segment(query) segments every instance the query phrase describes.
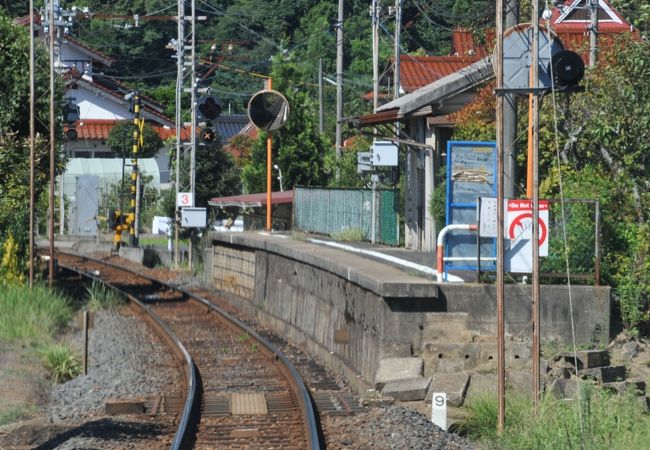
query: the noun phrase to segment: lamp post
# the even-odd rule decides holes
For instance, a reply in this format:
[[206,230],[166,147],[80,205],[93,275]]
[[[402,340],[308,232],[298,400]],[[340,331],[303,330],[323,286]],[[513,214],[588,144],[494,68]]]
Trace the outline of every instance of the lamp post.
[[279,176],[276,178],[279,180],[280,186],[280,191],[283,192],[282,177],[283,179],[281,170],[277,164],[276,163],[273,167],[279,172]]

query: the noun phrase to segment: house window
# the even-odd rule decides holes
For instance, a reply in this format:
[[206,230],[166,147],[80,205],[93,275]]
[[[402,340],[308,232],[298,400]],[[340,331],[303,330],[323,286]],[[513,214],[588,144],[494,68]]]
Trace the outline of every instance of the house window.
[[101,151],[96,151],[94,155],[95,158],[112,158],[114,157],[114,153],[113,152]]
[[88,151],[75,151],[74,153],[74,157],[79,158],[90,158],[92,157],[92,153]]

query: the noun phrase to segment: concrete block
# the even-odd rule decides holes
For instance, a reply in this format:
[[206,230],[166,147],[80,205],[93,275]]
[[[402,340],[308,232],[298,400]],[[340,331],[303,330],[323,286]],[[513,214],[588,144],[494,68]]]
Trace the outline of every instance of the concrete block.
[[144,249],[140,248],[130,247],[120,247],[119,252],[119,257],[130,260],[139,264],[142,264],[144,260]]
[[433,392],[443,392],[447,394],[447,404],[450,406],[459,407],[463,405],[468,386],[469,386],[470,375],[466,373],[438,373],[433,375],[431,385],[425,401],[430,404]]
[[506,388],[511,391],[524,395],[532,395],[532,372],[514,371],[508,371],[506,378]]
[[604,350],[582,350],[575,352],[575,359],[573,352],[567,352],[562,355],[565,361],[569,362],[570,364],[575,365],[575,360],[577,357],[578,369],[579,370],[608,366],[610,361],[608,351]]
[[390,381],[386,383],[382,391],[382,395],[391,397],[398,401],[417,401],[425,399],[431,382],[431,377],[419,377],[415,378]]
[[572,398],[576,396],[578,391],[578,381],[574,378],[559,378],[554,380],[550,386],[550,392],[558,399],[568,398]]
[[475,400],[486,397],[495,397],[497,393],[497,379],[496,374],[492,373],[488,374],[472,374],[469,383],[465,398],[465,404],[470,403]]
[[422,359],[409,357],[410,358],[384,358],[380,360],[378,370],[375,379],[376,389],[381,390],[385,384],[392,381],[418,378],[422,376],[424,363]]
[[143,414],[145,407],[145,401],[141,399],[123,400],[116,399],[106,400],[105,407],[105,413],[108,415]]
[[610,390],[614,392],[619,394],[623,394],[630,390],[634,390],[637,394],[641,396],[645,395],[646,391],[646,385],[645,381],[641,380],[627,380],[623,381],[619,381],[609,382],[602,383],[602,387]]
[[[484,344],[468,343],[425,343],[421,356],[425,362],[425,375],[430,376],[437,373],[454,373],[471,370],[484,361],[481,355],[481,349]],[[497,361],[494,357],[492,361]]]
[[599,367],[583,370],[579,372],[580,376],[584,379],[592,379],[598,382],[599,384],[611,382],[621,381],[625,380],[626,374],[626,370],[624,366],[607,366],[605,367]]

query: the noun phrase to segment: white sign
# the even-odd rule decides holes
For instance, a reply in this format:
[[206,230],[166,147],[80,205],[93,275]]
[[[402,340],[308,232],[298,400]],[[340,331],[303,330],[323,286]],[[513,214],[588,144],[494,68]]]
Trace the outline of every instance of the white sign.
[[375,141],[372,145],[372,166],[398,166],[398,146],[389,141]]
[[488,197],[480,197],[480,207],[479,212],[480,212],[479,235],[482,237],[488,237],[497,238],[497,199]]
[[446,393],[432,393],[432,422],[443,430],[447,431],[447,398]]
[[194,205],[194,197],[192,193],[190,192],[178,192],[176,196],[176,207],[178,208],[189,207],[193,207]]
[[[532,265],[532,204],[531,200],[508,200],[504,232],[506,241],[505,270],[509,272],[524,273],[532,273]],[[548,201],[540,200],[539,209],[539,235],[539,257],[548,256],[549,227],[549,208]]]

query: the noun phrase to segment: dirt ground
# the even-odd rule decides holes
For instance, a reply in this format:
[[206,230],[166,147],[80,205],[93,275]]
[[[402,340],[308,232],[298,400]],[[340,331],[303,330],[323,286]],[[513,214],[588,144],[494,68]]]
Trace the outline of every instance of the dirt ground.
[[0,437],[16,426],[16,421],[33,419],[39,416],[40,411],[46,403],[50,390],[50,383],[38,357],[33,349],[19,344],[9,344],[0,341]]

